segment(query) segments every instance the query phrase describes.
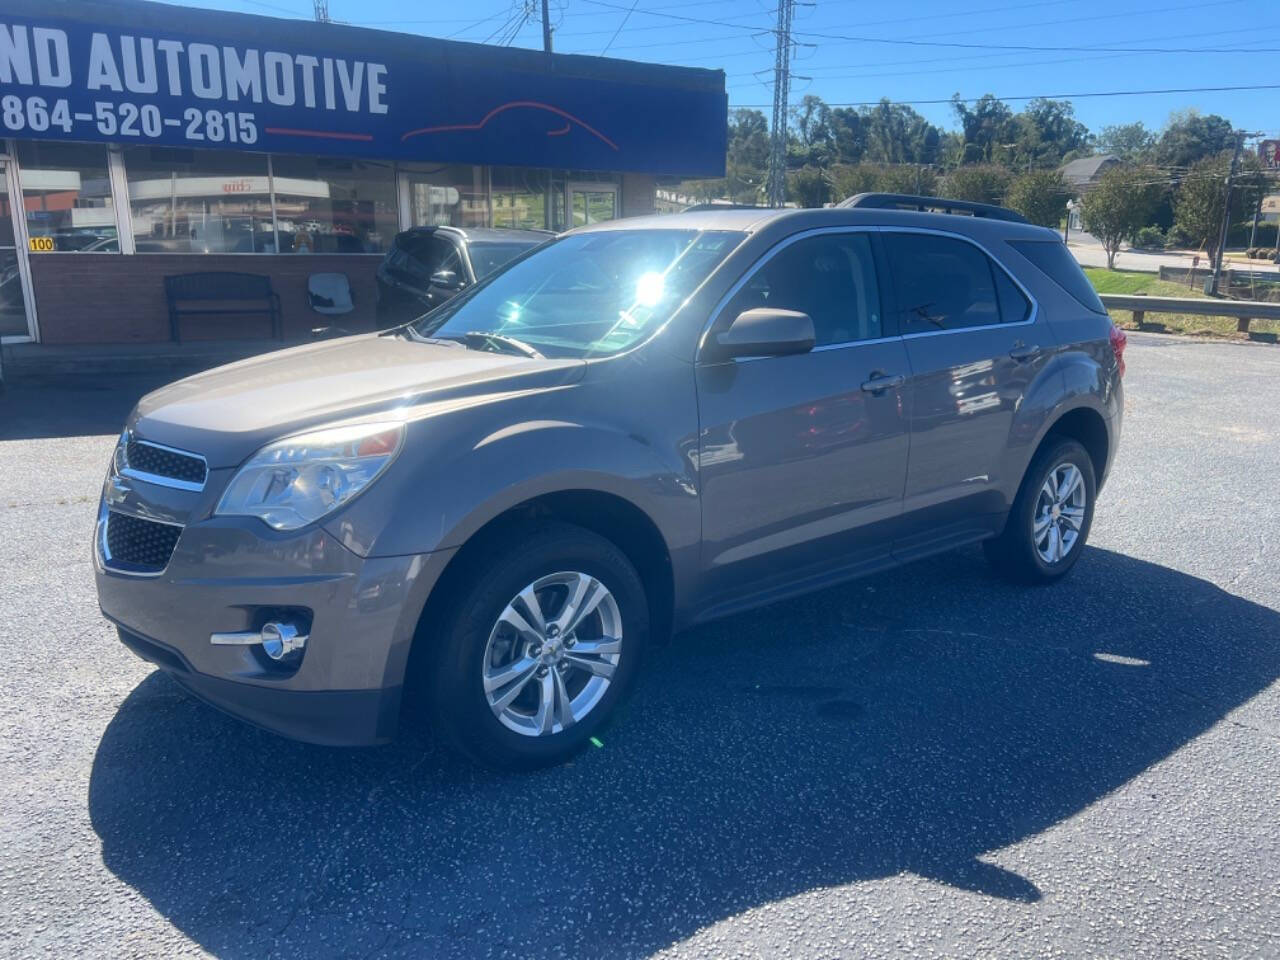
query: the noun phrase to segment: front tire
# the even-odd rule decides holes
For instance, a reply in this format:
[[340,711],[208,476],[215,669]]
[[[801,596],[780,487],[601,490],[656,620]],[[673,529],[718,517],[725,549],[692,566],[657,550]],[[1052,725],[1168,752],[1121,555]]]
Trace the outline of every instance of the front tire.
[[1096,493],[1096,482],[1092,460],[1083,446],[1075,440],[1051,438],[1033,459],[1027,470],[1003,531],[998,537],[984,542],[984,551],[990,563],[1001,575],[1015,582],[1027,584],[1046,584],[1058,580],[1072,569],[1083,551],[1091,527]]
[[648,608],[642,581],[628,558],[613,543],[585,529],[558,523],[524,529],[495,543],[474,566],[470,587],[454,608],[437,645],[431,672],[431,705],[435,726],[451,746],[483,764],[506,769],[532,769],[568,760],[598,732],[632,683],[649,633]]

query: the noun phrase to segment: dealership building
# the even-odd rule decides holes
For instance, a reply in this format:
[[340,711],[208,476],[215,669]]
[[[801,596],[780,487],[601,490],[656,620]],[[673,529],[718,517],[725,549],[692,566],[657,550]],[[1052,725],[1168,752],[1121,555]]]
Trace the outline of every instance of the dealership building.
[[[397,233],[421,224],[559,230],[599,220],[653,212],[657,177],[723,175],[727,105],[722,72],[455,42],[341,25],[189,9],[137,0],[6,0],[0,20],[0,334],[6,343],[81,344],[157,343],[172,338],[165,277],[221,271],[265,276],[280,299],[284,340],[300,339],[318,323],[307,288],[315,274],[346,274],[355,307],[342,326],[363,330],[373,326],[376,268]],[[254,314],[208,314],[183,319],[183,341],[269,337],[270,326]]]

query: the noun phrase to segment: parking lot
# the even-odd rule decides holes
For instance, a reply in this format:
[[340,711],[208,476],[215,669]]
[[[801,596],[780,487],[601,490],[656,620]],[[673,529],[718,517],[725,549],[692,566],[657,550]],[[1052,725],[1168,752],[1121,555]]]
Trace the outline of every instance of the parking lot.
[[1280,914],[1280,511],[1280,347],[1132,335],[1121,456],[1100,501],[1089,550],[1067,581],[1047,590],[1008,587],[972,548],[685,633],[651,655],[634,697],[602,739],[571,765],[521,777],[486,772],[441,752],[423,732],[376,750],[348,751],[294,744],[222,716],[125,651],[97,611],[88,549],[99,485],[119,424],[144,384],[13,386],[0,400],[0,638],[0,956],[751,957],[971,956],[1276,956]]

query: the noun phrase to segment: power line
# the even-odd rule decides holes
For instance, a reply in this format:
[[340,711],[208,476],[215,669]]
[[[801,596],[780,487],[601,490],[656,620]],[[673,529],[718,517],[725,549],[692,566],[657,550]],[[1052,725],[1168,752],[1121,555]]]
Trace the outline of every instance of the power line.
[[[1280,53],[1280,48],[1168,48],[1092,47],[1071,45],[991,44],[884,38],[803,31],[788,31],[789,35],[814,39],[920,47],[937,47],[985,50],[1003,50],[1015,52],[1086,52],[1202,54],[1207,53]],[[653,13],[653,15],[684,22],[710,25],[753,32],[777,32],[777,28],[772,29],[735,24],[722,20],[693,17],[681,14]],[[604,0],[583,0],[583,2],[625,11],[627,7]]]
[[629,20],[636,7],[638,0],[633,0],[631,7],[624,16],[608,42],[601,51],[601,57],[607,52]]
[[[1011,96],[991,95],[994,99],[1002,101],[1028,101],[1038,99],[1070,100],[1103,97],[1155,95],[1212,92],[1230,92],[1280,89],[1280,84],[1214,86],[1072,93],[1061,93]],[[845,107],[876,106],[883,102],[905,106],[943,105],[958,101],[964,103],[978,102],[982,97],[918,100],[892,100],[886,97],[881,100],[850,102],[829,102],[826,106]],[[730,109],[761,109],[772,105],[766,104],[731,104]]]

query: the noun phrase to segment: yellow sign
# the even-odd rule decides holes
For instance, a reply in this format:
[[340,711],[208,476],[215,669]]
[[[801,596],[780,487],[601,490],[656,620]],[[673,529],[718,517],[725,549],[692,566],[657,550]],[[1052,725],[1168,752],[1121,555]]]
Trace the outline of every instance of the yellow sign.
[[32,252],[53,252],[55,249],[55,243],[53,237],[30,237],[28,241],[29,250]]

